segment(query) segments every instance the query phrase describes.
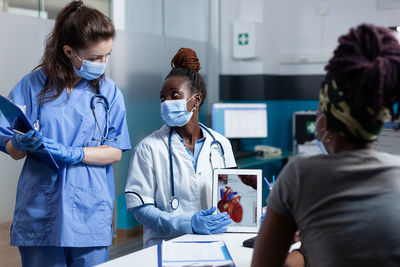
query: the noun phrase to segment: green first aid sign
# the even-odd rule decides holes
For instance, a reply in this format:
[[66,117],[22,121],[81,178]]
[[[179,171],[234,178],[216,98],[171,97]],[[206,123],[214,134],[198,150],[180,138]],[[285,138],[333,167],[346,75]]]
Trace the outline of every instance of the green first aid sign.
[[238,36],[238,45],[248,45],[249,41],[249,34],[247,33],[239,33]]
[[306,122],[307,135],[308,134],[313,134],[315,133],[316,125],[315,127],[315,122],[313,121],[310,121]]

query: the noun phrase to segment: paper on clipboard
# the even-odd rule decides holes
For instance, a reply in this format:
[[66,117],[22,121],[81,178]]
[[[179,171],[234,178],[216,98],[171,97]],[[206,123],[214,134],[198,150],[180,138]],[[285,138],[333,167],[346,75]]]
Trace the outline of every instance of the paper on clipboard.
[[[12,128],[16,130],[20,131],[24,133],[28,132],[30,130],[34,129],[31,123],[22,110],[18,106],[13,103],[7,98],[1,95],[0,96],[0,110],[7,120]],[[34,153],[30,153],[33,158],[45,164],[55,170],[60,175],[59,167],[57,163],[51,155],[48,152],[43,154]]]
[[217,212],[227,212],[232,220],[233,221],[230,225],[226,226],[228,232],[258,232],[260,226],[262,209],[262,169],[214,169],[213,186],[213,206],[217,206]]
[[235,266],[227,248],[225,243],[222,241],[163,241],[158,244],[158,263],[159,267],[195,266]]

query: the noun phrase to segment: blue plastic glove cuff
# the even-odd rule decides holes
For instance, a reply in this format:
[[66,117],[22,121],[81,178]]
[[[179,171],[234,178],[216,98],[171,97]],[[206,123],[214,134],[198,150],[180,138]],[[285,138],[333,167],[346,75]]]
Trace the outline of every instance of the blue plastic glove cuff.
[[74,147],[66,145],[64,145],[53,140],[52,139],[44,138],[43,142],[44,146],[44,148],[38,152],[48,152],[57,160],[70,164],[75,164],[79,163],[83,160],[85,156],[83,147],[78,146]]
[[83,147],[72,147],[74,150],[73,155],[76,157],[72,158],[71,158],[70,162],[67,162],[71,164],[76,164],[82,162],[82,160],[83,160],[85,156]]

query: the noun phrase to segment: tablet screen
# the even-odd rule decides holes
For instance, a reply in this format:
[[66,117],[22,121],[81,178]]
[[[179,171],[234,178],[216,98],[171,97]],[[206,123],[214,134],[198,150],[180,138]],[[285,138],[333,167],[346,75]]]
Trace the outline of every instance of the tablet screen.
[[213,205],[217,207],[217,212],[227,212],[233,221],[227,228],[229,232],[257,232],[259,227],[261,214],[261,202],[262,188],[261,183],[262,171],[260,170],[248,169],[214,169],[213,194]]

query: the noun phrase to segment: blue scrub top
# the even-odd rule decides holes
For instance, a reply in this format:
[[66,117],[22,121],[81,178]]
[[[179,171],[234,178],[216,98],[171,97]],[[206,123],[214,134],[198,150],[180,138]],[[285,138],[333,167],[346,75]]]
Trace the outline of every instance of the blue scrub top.
[[[73,165],[63,164],[61,168],[61,176],[48,166],[35,160],[28,154],[19,178],[13,222],[11,230],[11,246],[65,246],[76,247],[109,246],[112,242],[112,221],[115,190],[113,169],[111,164],[100,166],[81,163]],[[94,147],[102,145],[108,145],[125,151],[131,148],[128,130],[126,122],[126,114],[123,97],[115,82],[105,76],[100,83],[100,91],[107,99],[110,105],[110,123],[108,139],[117,138],[114,142],[106,142],[93,141],[92,138],[99,139],[100,134],[90,107],[90,100],[94,94],[91,90],[89,82],[83,78],[68,96],[66,89],[59,97],[41,105],[40,120],[40,130],[45,137],[51,138],[65,145],[74,146]],[[41,69],[28,74],[14,87],[9,96],[15,104],[26,107],[26,115],[32,122],[36,121],[38,114],[38,95],[45,83],[46,75]],[[0,149],[4,150],[7,141],[11,138],[12,134],[8,129],[9,125],[4,116],[0,115]],[[106,111],[100,102],[95,109],[100,128],[105,130],[106,120]]]

